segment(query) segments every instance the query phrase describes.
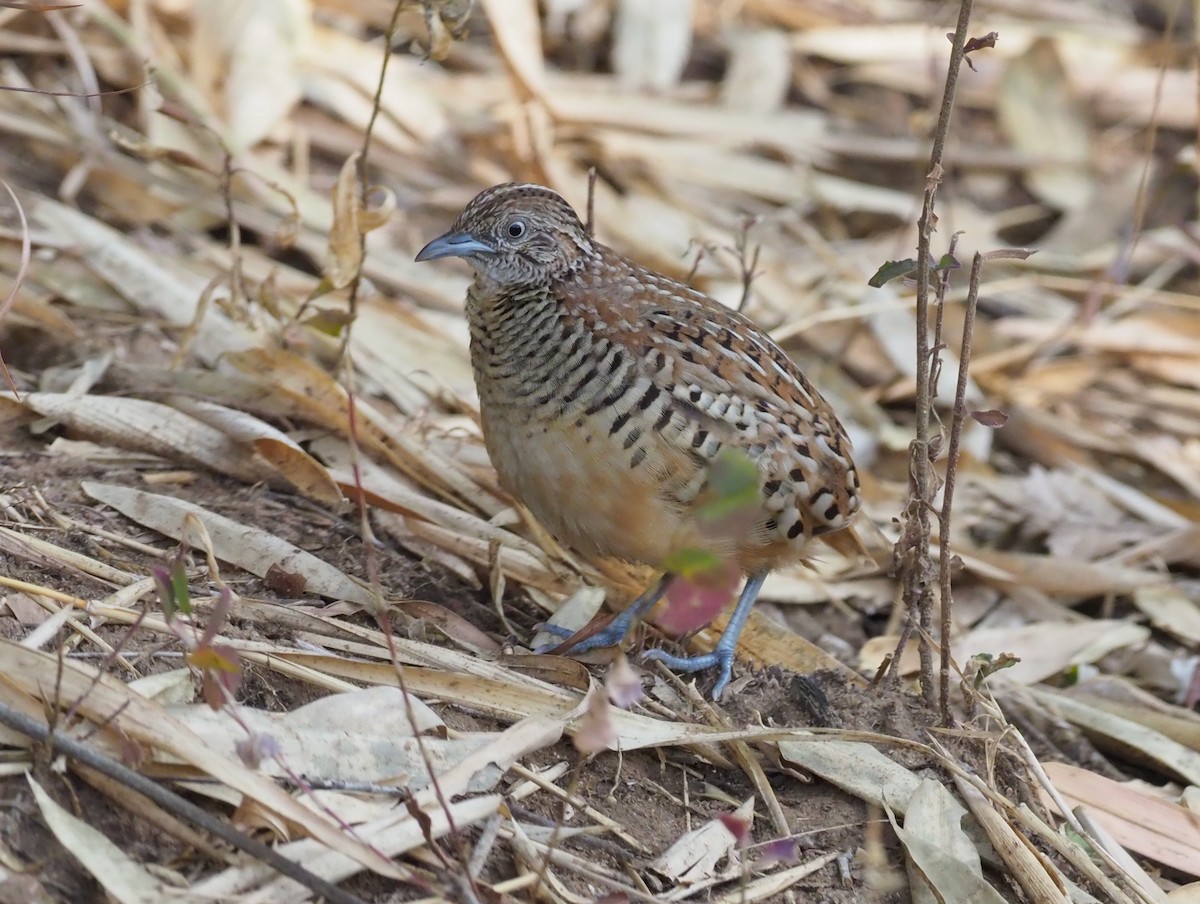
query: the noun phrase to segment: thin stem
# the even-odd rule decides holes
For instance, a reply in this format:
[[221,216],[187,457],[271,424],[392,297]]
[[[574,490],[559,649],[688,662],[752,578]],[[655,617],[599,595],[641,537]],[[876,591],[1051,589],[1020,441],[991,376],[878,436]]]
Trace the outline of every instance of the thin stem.
[[941,511],[939,515],[939,573],[941,616],[939,685],[939,703],[942,722],[948,727],[951,723],[949,698],[952,621],[952,559],[950,548],[952,505],[956,479],[962,429],[967,414],[966,403],[973,334],[984,257],[977,251],[973,258],[963,324],[958,377],[947,452],[947,463]]
[[[350,317],[343,333],[338,358],[342,368],[342,380],[347,396],[348,436],[366,568],[374,602],[374,616],[386,643],[418,751],[426,768],[436,800],[446,816],[450,837],[454,840],[464,880],[473,888],[474,883],[469,871],[469,857],[461,834],[437,776],[432,758],[419,727],[412,701],[406,683],[403,665],[399,660],[383,595],[382,584],[362,479],[356,382],[351,350],[351,336],[356,320],[358,299],[362,286],[361,262],[366,257],[366,233],[359,234],[360,249],[360,267],[349,286]],[[401,11],[407,4],[402,0],[395,0],[391,18],[384,37],[383,55],[370,115],[365,131],[357,169],[360,191],[360,203],[363,210],[367,209],[370,186],[367,169],[374,128],[380,112],[393,41],[398,30]],[[448,866],[449,862],[435,841],[427,836],[430,849]]]
[[598,172],[596,166],[591,166],[588,171],[586,219],[585,229],[586,233],[591,238],[594,234],[595,225],[594,214],[595,189]]
[[162,787],[138,773],[81,743],[57,733],[35,719],[0,702],[0,723],[40,742],[48,744],[52,750],[72,758],[142,795],[172,814],[201,828],[330,901],[339,904],[366,904],[361,898],[345,891],[280,854],[274,849],[236,830],[193,803]]
[[[907,524],[901,540],[905,571],[904,596],[910,621],[915,615],[926,636],[931,631],[933,596],[930,587],[932,565],[929,552],[931,528],[929,510],[936,491],[930,439],[933,399],[931,372],[932,357],[929,315],[931,241],[936,222],[935,197],[942,178],[944,150],[954,105],[958,77],[963,59],[973,0],[961,0],[958,21],[954,35],[938,122],[934,133],[921,214],[918,223],[916,314],[916,423],[910,463],[913,487],[906,518]],[[922,695],[931,708],[934,701],[932,654],[927,640],[919,636],[918,645],[921,667]],[[898,680],[902,646],[897,651],[891,674],[893,682]],[[911,627],[906,627],[901,640],[906,643],[911,634]]]

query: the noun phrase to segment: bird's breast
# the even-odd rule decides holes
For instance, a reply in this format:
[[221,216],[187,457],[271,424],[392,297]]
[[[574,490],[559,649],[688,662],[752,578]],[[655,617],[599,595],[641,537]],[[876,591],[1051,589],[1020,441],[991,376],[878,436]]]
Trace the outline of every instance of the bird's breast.
[[[601,320],[561,304],[548,294],[467,306],[472,330],[471,352],[479,394],[485,441],[502,485],[564,543],[584,552],[660,566],[671,554],[690,547],[736,555],[741,566],[753,569],[798,558],[811,537],[843,527],[856,502],[852,468],[844,473],[826,463],[842,461],[820,430],[821,422],[786,407],[784,398],[739,397],[734,381],[703,370],[699,359],[710,351],[698,345],[676,352],[673,346],[685,340],[685,321],[648,339],[614,319]],[[710,468],[721,451],[732,447],[750,458],[760,474],[759,508],[740,519],[737,534],[718,534],[697,519],[698,506],[703,509]]]

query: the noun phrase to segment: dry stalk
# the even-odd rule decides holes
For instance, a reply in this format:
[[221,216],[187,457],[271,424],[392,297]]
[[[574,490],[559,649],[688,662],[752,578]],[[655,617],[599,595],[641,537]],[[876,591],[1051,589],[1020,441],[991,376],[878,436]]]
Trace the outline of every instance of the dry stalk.
[[[438,803],[446,817],[450,836],[455,844],[460,876],[477,897],[479,893],[471,874],[469,852],[437,776],[433,760],[424,741],[406,684],[403,665],[399,660],[383,595],[382,584],[362,478],[361,456],[355,374],[350,345],[362,282],[362,266],[366,253],[365,231],[358,234],[359,249],[358,267],[349,285],[349,315],[342,334],[338,357],[343,384],[347,395],[348,445],[350,450],[352,475],[359,504],[360,529],[366,568],[374,602],[374,615],[378,626],[386,641],[389,656],[404,700],[405,712],[418,750]],[[365,129],[357,166],[360,204],[365,211],[369,203],[370,183],[367,170],[374,129],[380,113],[392,46],[406,0],[396,0],[384,38],[381,64],[369,119]],[[427,829],[427,820],[422,821],[414,806],[409,812],[422,824],[427,845],[448,869],[451,863]]]
[[[949,697],[950,685],[952,617],[952,570],[953,558],[950,553],[951,524],[953,499],[956,482],[962,429],[966,415],[966,396],[974,326],[983,260],[983,255],[977,252],[972,261],[959,356],[959,367],[947,454],[947,462],[941,509],[939,515],[939,548],[940,622],[939,706],[942,725],[952,725]],[[941,317],[941,308],[939,304],[939,326]]]
[[201,808],[131,769],[93,750],[86,745],[62,735],[31,717],[0,703],[0,723],[33,739],[46,744],[53,750],[78,761],[140,794],[172,814],[201,828],[330,901],[339,904],[366,904],[361,898],[345,891],[280,854],[270,847],[236,830]]
[[734,252],[738,261],[742,290],[739,302],[736,309],[739,313],[744,313],[752,296],[752,285],[757,273],[757,268],[760,256],[761,246],[755,245],[751,250],[749,236],[750,229],[756,224],[754,218],[748,218],[743,221],[735,240]]
[[1025,259],[1033,252],[1023,249],[1007,249],[974,255],[970,272],[959,356],[959,369],[950,429],[942,504],[939,516],[939,578],[941,609],[939,685],[939,709],[943,725],[948,726],[952,723],[949,698],[951,659],[949,642],[952,632],[952,577],[954,558],[950,553],[952,509],[958,467],[962,428],[968,415],[966,403],[974,328],[983,264],[998,259]]
[[[21,230],[21,245],[20,264],[12,285],[4,297],[0,299],[0,323],[2,323],[15,302],[20,289],[25,282],[32,257],[32,246],[29,226],[24,209],[14,191],[7,181],[0,180],[0,184],[9,195],[19,219]],[[17,401],[20,401],[20,393],[0,353],[0,372]]]
[[[937,477],[933,465],[941,445],[931,440],[930,431],[935,393],[933,360],[938,351],[931,345],[929,313],[931,242],[936,223],[935,198],[943,173],[944,149],[954,105],[958,77],[963,61],[973,0],[961,0],[957,25],[953,37],[940,113],[934,135],[918,227],[916,310],[916,372],[915,438],[910,447],[911,482],[909,500],[904,513],[904,526],[896,552],[903,578],[903,597],[908,615],[888,678],[893,688],[899,681],[901,655],[918,625],[926,635],[931,632],[934,599],[932,591],[933,568],[930,553],[930,509],[937,492]],[[934,703],[934,680],[932,655],[928,641],[918,636],[922,696],[931,709]],[[942,637],[943,648],[948,642],[949,637]]]
[[594,212],[595,187],[599,170],[594,166],[590,166],[588,170],[586,217],[585,231],[588,236],[593,236],[595,227]]

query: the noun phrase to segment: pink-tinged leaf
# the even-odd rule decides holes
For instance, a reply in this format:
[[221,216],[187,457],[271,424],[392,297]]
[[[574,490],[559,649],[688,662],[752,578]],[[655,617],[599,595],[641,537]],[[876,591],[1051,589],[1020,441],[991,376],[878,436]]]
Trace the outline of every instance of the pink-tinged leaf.
[[170,572],[161,566],[153,566],[152,575],[161,606],[167,621],[173,620],[177,610]]
[[606,676],[605,686],[610,702],[618,708],[627,709],[644,698],[644,690],[640,675],[630,664],[623,652],[618,654]]
[[263,760],[277,757],[281,752],[281,747],[277,739],[270,735],[259,733],[253,733],[235,743],[235,749],[239,757],[244,764],[253,769],[257,769]]
[[226,585],[222,584],[201,638],[197,646],[202,649],[208,647],[226,624],[227,617],[232,605],[232,592]]
[[761,855],[754,865],[758,869],[763,869],[781,863],[785,864],[796,862],[798,855],[798,839],[789,837],[774,840],[762,846]]
[[585,755],[593,755],[608,749],[616,743],[618,736],[612,716],[612,708],[606,695],[598,687],[593,687],[589,692],[585,711],[573,739],[574,747]]
[[201,675],[201,696],[205,703],[214,711],[220,712],[226,702],[223,687],[214,672],[204,671]]
[[1002,427],[1008,421],[1009,417],[1006,413],[997,409],[990,409],[988,410],[972,410],[970,414],[972,418],[985,427],[996,428]]
[[681,635],[698,629],[709,623],[732,601],[741,577],[740,571],[732,560],[724,560],[712,571],[686,577],[678,575],[671,580],[665,595],[666,604],[655,622],[664,630],[675,635]]
[[196,649],[187,655],[188,664],[195,668],[205,671],[213,671],[223,673],[236,673],[240,671],[240,658],[234,648],[223,645],[214,645]]
[[724,813],[717,817],[724,827],[733,835],[736,845],[740,848],[746,846],[750,839],[751,820],[733,813]]

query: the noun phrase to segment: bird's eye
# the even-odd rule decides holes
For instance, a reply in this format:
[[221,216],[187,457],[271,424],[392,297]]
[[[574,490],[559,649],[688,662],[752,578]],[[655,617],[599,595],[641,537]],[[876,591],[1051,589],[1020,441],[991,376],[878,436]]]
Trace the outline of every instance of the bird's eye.
[[527,228],[525,221],[517,219],[510,222],[507,228],[507,233],[510,238],[518,239],[525,235]]

